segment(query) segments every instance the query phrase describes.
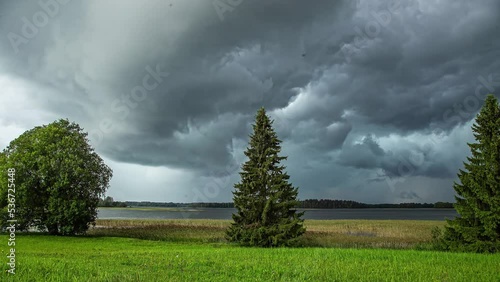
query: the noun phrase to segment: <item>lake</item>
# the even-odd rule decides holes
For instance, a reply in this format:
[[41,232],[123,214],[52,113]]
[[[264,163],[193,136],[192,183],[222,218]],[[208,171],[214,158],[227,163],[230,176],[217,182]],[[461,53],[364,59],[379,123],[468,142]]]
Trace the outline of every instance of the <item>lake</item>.
[[[304,219],[328,220],[329,219],[361,219],[384,220],[437,220],[452,219],[458,215],[454,209],[435,209],[431,208],[407,209],[398,209],[394,208],[388,209],[378,208],[374,209],[299,209],[305,212]],[[231,219],[232,213],[236,212],[236,209],[230,208],[162,208],[139,207],[135,208],[99,208],[98,215],[98,219]]]

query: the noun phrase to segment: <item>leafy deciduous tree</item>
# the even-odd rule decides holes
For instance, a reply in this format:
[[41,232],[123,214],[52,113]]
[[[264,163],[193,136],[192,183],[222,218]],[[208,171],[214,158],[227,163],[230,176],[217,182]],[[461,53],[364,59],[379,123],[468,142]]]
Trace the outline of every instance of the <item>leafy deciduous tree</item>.
[[60,234],[64,235],[84,233],[96,218],[99,199],[103,196],[112,176],[112,171],[95,152],[88,142],[87,135],[77,124],[62,119],[47,125],[39,126],[27,131],[13,141],[9,145],[0,155],[0,208],[3,209],[2,226],[7,221],[7,189],[8,178],[7,171],[10,167],[15,169],[15,216],[19,229],[24,230],[30,227],[37,227],[47,230],[52,234]]

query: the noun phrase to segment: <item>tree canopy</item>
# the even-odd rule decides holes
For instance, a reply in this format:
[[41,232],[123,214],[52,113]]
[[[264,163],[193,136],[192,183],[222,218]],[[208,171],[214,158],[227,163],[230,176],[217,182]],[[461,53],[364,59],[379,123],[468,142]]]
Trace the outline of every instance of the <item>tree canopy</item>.
[[280,155],[281,143],[272,127],[272,122],[262,107],[257,113],[252,135],[250,137],[249,148],[244,152],[248,159],[243,165],[240,173],[241,179],[240,183],[235,184],[235,188],[233,200],[237,213],[233,214],[234,221],[226,232],[228,240],[239,244],[267,247],[293,245],[305,231],[301,217],[303,213],[296,212],[298,188],[294,188],[288,181],[289,177],[285,171],[285,167],[279,163],[287,158]]
[[112,171],[103,161],[90,145],[85,132],[76,124],[62,119],[47,125],[39,126],[27,131],[13,141],[9,145],[0,155],[0,209],[2,209],[2,225],[8,218],[8,204],[7,197],[8,189],[8,169],[15,169],[15,218],[18,224],[17,228],[23,230],[33,227],[37,227],[50,233],[66,235],[84,233],[95,220],[97,215],[97,207],[99,200],[104,194],[109,185],[112,175]]
[[500,110],[497,99],[492,95],[488,95],[484,105],[477,117],[475,123],[472,127],[476,142],[469,144],[471,155],[464,164],[465,170],[460,170],[458,174],[460,182],[453,185],[457,194],[455,208],[460,216],[453,220],[449,220],[442,239],[442,243],[445,249],[451,250],[481,252],[498,252],[500,248]]

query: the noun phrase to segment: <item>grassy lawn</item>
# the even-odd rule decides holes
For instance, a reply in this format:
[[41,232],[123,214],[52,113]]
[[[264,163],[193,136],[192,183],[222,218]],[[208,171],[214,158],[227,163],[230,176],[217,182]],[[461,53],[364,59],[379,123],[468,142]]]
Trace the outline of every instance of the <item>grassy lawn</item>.
[[[163,220],[101,221],[97,222],[102,227],[91,230],[92,236],[76,237],[58,237],[34,234],[18,234],[16,238],[16,276],[3,276],[0,281],[295,281],[500,281],[500,255],[449,253],[397,248],[412,248],[423,242],[416,239],[424,227],[428,229],[443,223],[420,221],[306,221],[310,232],[305,239],[306,244],[320,243],[327,245],[348,245],[371,238],[384,238],[380,241],[393,244],[368,243],[366,248],[362,245],[352,245],[357,248],[328,248],[314,247],[269,249],[236,247],[223,241],[223,230],[229,221]],[[2,247],[2,253],[7,253],[6,242]],[[3,269],[7,269],[6,263],[2,263]],[[156,240],[145,240],[149,236]],[[403,245],[405,238],[409,243]]]

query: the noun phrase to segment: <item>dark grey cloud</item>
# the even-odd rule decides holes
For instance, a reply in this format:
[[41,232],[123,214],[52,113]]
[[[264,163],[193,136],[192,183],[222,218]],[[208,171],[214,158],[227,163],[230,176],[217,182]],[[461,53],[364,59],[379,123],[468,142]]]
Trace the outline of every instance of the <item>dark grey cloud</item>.
[[[497,93],[500,88],[500,5],[498,1],[380,1],[244,1],[219,15],[212,1],[109,1],[46,0],[41,2],[3,1],[0,6],[0,24],[0,73],[26,81],[44,91],[31,91],[32,103],[47,114],[67,117],[80,123],[90,132],[90,137],[100,153],[115,162],[184,170],[198,176],[220,179],[215,173],[245,161],[242,155],[255,111],[263,105],[275,121],[275,126],[289,159],[287,163],[292,179],[301,186],[301,197],[350,197],[355,199],[388,201],[409,200],[427,201],[434,195],[430,192],[419,192],[415,181],[422,180],[433,188],[448,183],[448,192],[436,192],[436,197],[448,197],[457,170],[468,153],[465,141],[472,141],[469,127],[487,92]],[[397,180],[397,189],[388,184]],[[221,199],[231,197],[221,192]]]
[[407,192],[405,191],[400,193],[400,198],[410,200],[421,200],[421,196],[420,198],[417,193],[413,192]]
[[345,146],[342,151],[339,157],[339,163],[343,165],[350,166],[356,168],[376,168],[381,166],[381,162],[382,158],[388,154],[376,142],[371,135],[367,135],[359,144],[354,144],[350,146]]

